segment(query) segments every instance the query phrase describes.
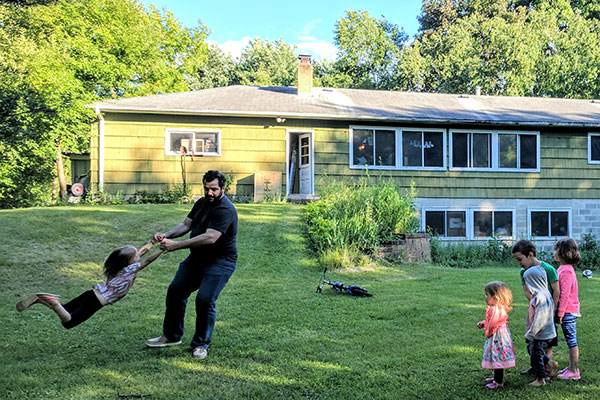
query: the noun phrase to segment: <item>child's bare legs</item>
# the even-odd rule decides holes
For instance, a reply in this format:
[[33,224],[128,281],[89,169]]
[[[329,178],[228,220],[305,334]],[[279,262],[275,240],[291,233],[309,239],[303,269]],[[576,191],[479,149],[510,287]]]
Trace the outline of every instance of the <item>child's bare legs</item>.
[[545,379],[541,378],[537,378],[536,380],[530,383],[531,386],[538,387],[545,385],[546,383]]
[[71,320],[71,315],[62,305],[59,298],[55,296],[47,295],[38,295],[39,299],[38,303],[45,305],[56,313],[61,321],[62,322],[67,322]]
[[569,356],[570,362],[568,368],[570,371],[576,373],[578,370],[578,366],[579,352],[578,347],[571,347],[573,348],[569,348]]

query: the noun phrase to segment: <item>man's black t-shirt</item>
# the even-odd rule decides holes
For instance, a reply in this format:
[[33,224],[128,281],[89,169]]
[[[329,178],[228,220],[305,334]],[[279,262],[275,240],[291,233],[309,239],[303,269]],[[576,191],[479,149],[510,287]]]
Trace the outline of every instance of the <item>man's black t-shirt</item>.
[[195,248],[190,248],[192,257],[202,257],[203,260],[221,257],[234,262],[237,260],[237,246],[236,241],[238,226],[238,219],[237,212],[232,202],[225,195],[219,200],[209,202],[203,197],[197,200],[187,217],[193,221],[191,227],[190,238],[203,234],[209,228],[216,230],[222,233],[218,240],[213,244]]

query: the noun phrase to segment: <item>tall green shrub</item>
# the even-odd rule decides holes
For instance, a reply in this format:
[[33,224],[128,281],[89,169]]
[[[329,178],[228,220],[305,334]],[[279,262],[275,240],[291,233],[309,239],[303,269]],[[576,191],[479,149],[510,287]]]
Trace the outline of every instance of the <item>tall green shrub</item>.
[[369,185],[366,181],[356,184],[346,184],[338,182],[331,183],[322,191],[323,195],[321,200],[311,203],[307,206],[305,215],[310,239],[316,250],[322,253],[336,249],[349,249],[365,251],[371,251],[381,243],[392,239],[396,233],[407,233],[414,232],[419,228],[419,224],[414,205],[415,189],[413,184],[404,194],[391,180]]

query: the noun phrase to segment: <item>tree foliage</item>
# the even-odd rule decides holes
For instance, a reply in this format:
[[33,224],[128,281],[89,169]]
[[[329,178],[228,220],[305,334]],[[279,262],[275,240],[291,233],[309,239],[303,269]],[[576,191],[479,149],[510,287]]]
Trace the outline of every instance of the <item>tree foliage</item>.
[[331,65],[325,64],[321,66],[321,81],[328,86],[380,89],[388,89],[394,86],[393,81],[403,43],[407,40],[407,36],[401,28],[391,23],[384,17],[378,20],[373,17],[365,10],[358,11],[347,11],[345,16],[336,22],[334,33],[334,42],[339,49],[336,62]]
[[187,83],[190,90],[198,90],[210,88],[227,86],[236,83],[236,65],[230,56],[225,54],[217,45],[210,45],[207,52],[206,60],[197,67],[196,71],[186,76]]
[[294,47],[284,42],[281,38],[276,41],[262,40],[259,38],[255,38],[243,49],[240,59],[236,67],[236,83],[244,85],[275,86],[290,86],[295,84],[297,77],[297,57],[294,52]]
[[0,4],[0,114],[0,207],[33,205],[48,201],[53,177],[63,178],[59,162],[62,152],[77,152],[89,150],[90,124],[95,117],[85,105],[100,99],[136,96],[187,90],[184,76],[196,70],[205,60],[207,29],[202,25],[193,29],[183,28],[169,11],[160,12],[155,8],[147,10],[135,0],[58,0],[52,2],[36,1]]
[[587,11],[588,19],[583,15],[580,9],[574,9],[568,0],[523,2],[500,0],[425,0],[421,17],[421,32],[412,45],[404,49],[398,73],[398,87],[405,90],[458,93],[472,92],[475,86],[480,86],[483,93],[497,95],[565,97],[574,98],[592,98],[600,95],[600,55],[597,50],[600,43],[598,21],[593,18],[594,5],[580,3]]

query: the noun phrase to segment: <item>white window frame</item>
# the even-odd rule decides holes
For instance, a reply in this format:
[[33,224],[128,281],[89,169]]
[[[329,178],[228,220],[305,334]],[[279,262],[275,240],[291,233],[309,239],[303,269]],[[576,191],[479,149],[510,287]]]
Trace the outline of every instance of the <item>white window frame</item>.
[[421,209],[421,226],[424,231],[426,228],[426,212],[433,211],[437,211],[452,212],[456,211],[461,212],[465,212],[465,232],[466,236],[439,236],[440,240],[445,240],[454,241],[452,240],[486,241],[490,240],[493,236],[477,237],[474,234],[474,211],[493,212],[512,212],[512,228],[513,230],[510,236],[495,237],[498,239],[503,240],[512,240],[516,239],[516,208],[493,208],[487,207],[483,208],[475,207],[451,208],[437,207],[425,207]]
[[[469,219],[469,208],[453,208],[431,207],[427,207],[421,209],[421,225],[425,231],[426,227],[426,212],[440,212],[442,211],[446,213],[445,215],[444,224],[446,224],[447,212],[465,212],[465,236],[440,236],[439,238],[442,240],[464,240],[469,239],[469,228],[470,224]],[[445,226],[446,233],[448,229],[447,226]]]
[[[448,134],[449,138],[449,157],[448,161],[449,169],[455,171],[478,171],[511,172],[522,172],[526,173],[535,172],[540,172],[540,163],[541,159],[540,152],[540,131],[519,131],[497,130],[460,129],[451,129]],[[453,167],[453,132],[462,133],[484,133],[491,134],[491,158],[491,168],[474,167]],[[500,153],[499,146],[499,135],[517,135],[516,159],[520,162],[520,135],[530,135],[536,137],[536,168],[503,168],[499,167],[499,157]]]
[[592,137],[600,137],[600,133],[596,132],[589,132],[588,135],[588,164],[600,164],[600,160],[593,160],[592,157],[592,145],[591,140],[592,142]]
[[[491,239],[493,236],[475,236],[474,231],[475,231],[474,226],[475,220],[474,216],[474,212],[512,212],[512,231],[510,235],[503,236],[494,238],[502,240],[511,240],[516,238],[515,232],[516,230],[516,209],[506,208],[470,208],[469,211],[470,211],[471,219],[469,227],[470,227],[470,240],[482,240],[486,241]],[[493,219],[493,213],[492,216]]]
[[[572,213],[570,208],[527,208],[527,233],[528,237],[537,240],[552,239],[566,237],[571,237],[572,225]],[[568,225],[567,234],[563,236],[532,236],[532,223],[531,216],[532,212],[545,212],[549,213],[554,212],[568,212],[567,221]],[[551,218],[549,218],[549,233],[551,233]]]
[[217,153],[209,152],[195,152],[191,154],[198,156],[216,157],[221,156],[221,130],[217,129],[200,129],[178,128],[165,128],[165,155],[170,156],[180,156],[183,154],[178,150],[174,151],[171,149],[170,151],[170,142],[171,134],[176,133],[210,133],[216,135],[217,147]]
[[[351,125],[349,128],[349,157],[348,164],[350,169],[364,169],[393,170],[413,170],[442,171],[447,170],[447,130],[443,129],[414,127],[399,127]],[[353,164],[354,156],[354,147],[353,143],[354,137],[354,129],[377,130],[386,130],[395,132],[395,156],[396,164],[392,166],[372,165],[357,165]],[[429,167],[423,166],[402,166],[402,137],[403,131],[436,132],[442,134],[442,166]],[[424,153],[422,150],[421,155],[422,165],[424,162]]]

